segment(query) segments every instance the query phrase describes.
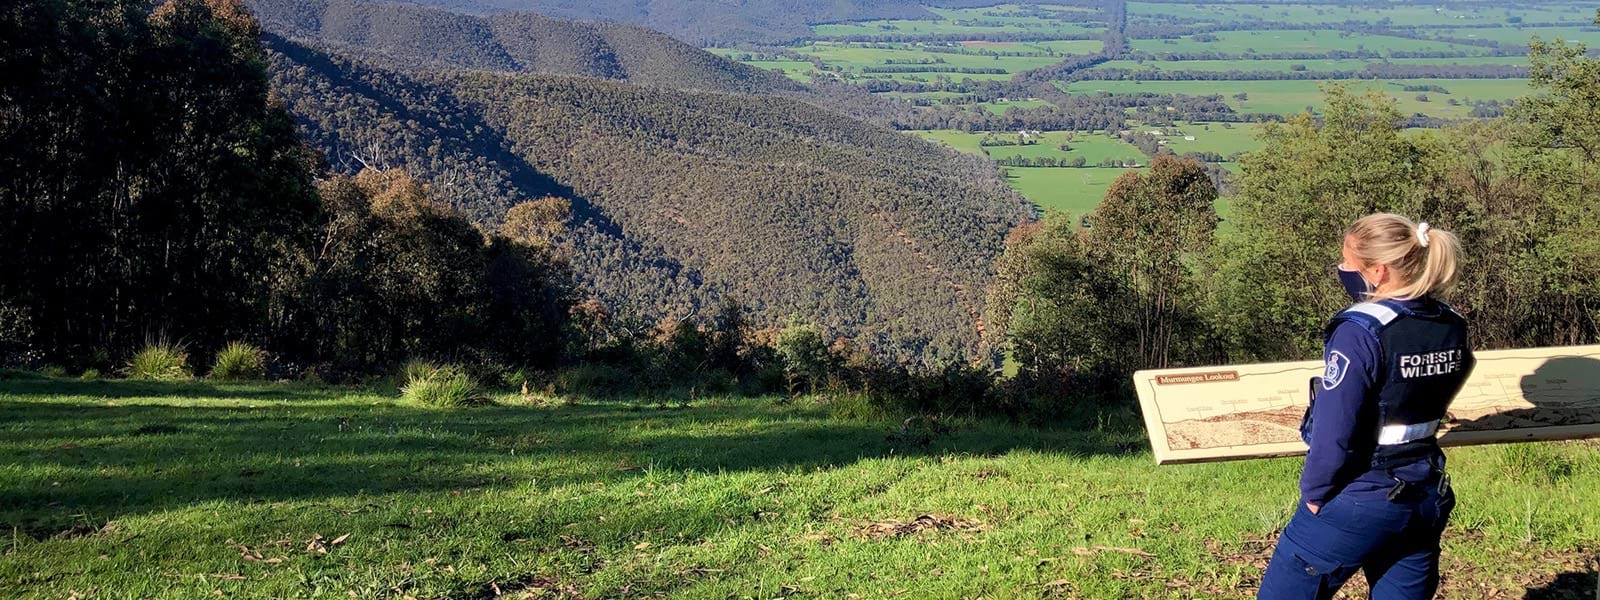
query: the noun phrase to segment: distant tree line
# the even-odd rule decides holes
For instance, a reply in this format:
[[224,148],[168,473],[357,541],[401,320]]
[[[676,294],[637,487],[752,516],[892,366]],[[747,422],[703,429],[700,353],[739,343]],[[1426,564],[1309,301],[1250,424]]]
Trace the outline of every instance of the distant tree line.
[[996,42],[1023,42],[1100,39],[1101,35],[1092,33],[1024,32],[1004,31],[991,32],[943,33],[917,33],[897,34],[893,33],[812,36],[804,38],[808,41],[817,41],[855,43],[888,43],[977,41]]
[[1147,112],[1166,122],[1182,120],[1228,122],[1247,122],[1282,118],[1274,115],[1236,113],[1220,96],[1196,96],[1147,93],[1133,94],[1066,94],[1047,85],[1035,88],[1050,105],[1035,107],[1010,106],[1003,114],[995,114],[978,106],[937,106],[897,117],[893,123],[900,129],[955,129],[967,131],[1065,130],[1083,131],[1102,130],[1120,130],[1129,116],[1129,109],[1135,110],[1136,118]]
[[958,67],[937,65],[932,63],[924,65],[905,65],[867,66],[859,68],[861,73],[948,73],[971,74],[1007,74],[1007,69],[992,67]]
[[[1018,155],[994,159],[998,165],[1009,167],[1077,168],[1089,166],[1086,158],[1082,156],[1064,157],[1047,156],[1031,157],[1026,157]],[[1110,158],[1106,158],[1094,166],[1113,168],[1137,166],[1135,161],[1127,161]]]
[[1356,79],[1416,79],[1433,78],[1456,79],[1519,79],[1528,77],[1528,67],[1513,65],[1472,65],[1426,64],[1369,63],[1361,69],[1335,71],[1283,70],[1216,70],[1206,71],[1159,68],[1132,69],[1124,68],[1096,68],[1075,73],[1074,80],[1197,81],[1232,80],[1333,80]]

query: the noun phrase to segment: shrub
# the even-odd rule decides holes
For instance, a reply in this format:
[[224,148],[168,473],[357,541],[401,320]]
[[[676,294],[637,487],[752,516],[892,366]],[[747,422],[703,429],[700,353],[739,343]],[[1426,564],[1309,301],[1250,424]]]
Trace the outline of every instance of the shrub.
[[429,370],[423,368],[424,364],[407,363],[407,380],[401,390],[402,397],[411,403],[441,408],[452,408],[477,405],[487,403],[487,398],[480,389],[476,380],[460,365],[445,365]]
[[98,369],[90,368],[85,370],[80,374],[79,379],[83,381],[93,381],[101,378],[101,373]]
[[828,345],[827,338],[820,327],[795,322],[780,331],[773,345],[784,366],[785,372],[793,384],[806,384],[813,392],[833,369],[836,363]]
[[46,365],[40,369],[40,373],[46,377],[57,378],[67,377],[67,372],[66,368],[58,365]]
[[237,341],[228,344],[218,352],[209,377],[224,380],[258,380],[266,377],[266,355],[264,351],[248,343]]
[[562,395],[613,396],[633,391],[637,386],[638,378],[630,371],[610,365],[595,363],[586,363],[561,370],[554,378],[554,391]]
[[189,379],[191,375],[187,362],[188,358],[186,350],[182,346],[162,340],[149,342],[146,346],[133,356],[127,367],[127,376],[132,379],[167,381]]

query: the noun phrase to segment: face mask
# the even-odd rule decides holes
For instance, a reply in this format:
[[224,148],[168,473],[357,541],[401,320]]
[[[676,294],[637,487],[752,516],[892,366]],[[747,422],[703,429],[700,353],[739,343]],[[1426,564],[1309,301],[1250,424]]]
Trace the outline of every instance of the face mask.
[[1374,289],[1358,271],[1346,270],[1341,266],[1336,269],[1340,281],[1344,289],[1354,302],[1362,302]]

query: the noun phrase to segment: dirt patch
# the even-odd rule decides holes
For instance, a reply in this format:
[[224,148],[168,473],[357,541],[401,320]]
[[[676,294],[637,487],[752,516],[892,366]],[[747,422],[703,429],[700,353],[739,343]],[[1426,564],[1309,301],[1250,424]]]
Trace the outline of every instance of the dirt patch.
[[[1447,549],[1441,558],[1441,582],[1437,596],[1439,600],[1466,599],[1585,600],[1594,598],[1600,566],[1600,551],[1588,548],[1569,550],[1522,549],[1497,554],[1493,571],[1458,558]],[[1227,547],[1213,540],[1204,541],[1208,551],[1221,562],[1245,567],[1245,575],[1234,589],[1219,594],[1214,585],[1203,582],[1181,582],[1186,586],[1224,596],[1251,597],[1260,584],[1260,577],[1269,562],[1277,537],[1276,532],[1268,536],[1246,539],[1240,545]],[[1358,571],[1344,586],[1335,598],[1352,600],[1366,597],[1369,586],[1364,575]],[[1478,533],[1469,531],[1453,534],[1447,529],[1446,540],[1478,537]],[[1169,587],[1180,582],[1169,580]]]
[[1596,573],[1600,568],[1600,549],[1584,548],[1573,550],[1548,550],[1522,548],[1496,554],[1494,571],[1456,559],[1447,550],[1442,559],[1439,598],[1444,600],[1470,598],[1514,598],[1550,600],[1591,600],[1596,594]]
[[924,532],[939,532],[950,531],[976,533],[987,529],[982,523],[956,516],[933,514],[924,514],[908,521],[880,521],[857,526],[853,531],[858,536],[874,540],[918,535]]
[[492,582],[480,588],[468,597],[480,600],[550,598],[573,599],[583,598],[578,588],[570,584],[565,584],[553,578],[539,575],[528,575],[505,581]]

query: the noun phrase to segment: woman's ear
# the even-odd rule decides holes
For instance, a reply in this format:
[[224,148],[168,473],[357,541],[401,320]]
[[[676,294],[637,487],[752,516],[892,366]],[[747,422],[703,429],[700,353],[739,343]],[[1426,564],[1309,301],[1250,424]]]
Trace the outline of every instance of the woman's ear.
[[1375,291],[1385,286],[1390,280],[1391,272],[1387,264],[1376,264],[1371,267],[1373,275],[1373,279],[1372,284]]

